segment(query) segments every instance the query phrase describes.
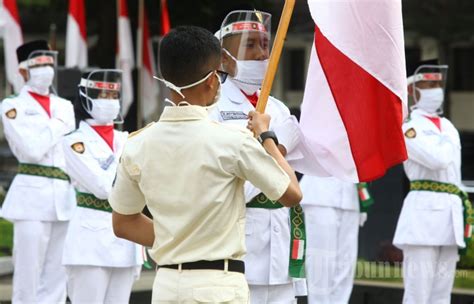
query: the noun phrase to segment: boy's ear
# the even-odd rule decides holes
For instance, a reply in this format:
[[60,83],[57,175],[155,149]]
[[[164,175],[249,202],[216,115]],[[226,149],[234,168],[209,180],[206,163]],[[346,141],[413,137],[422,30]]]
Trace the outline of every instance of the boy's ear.
[[26,69],[20,68],[19,67],[19,71],[18,69],[20,75],[22,76],[25,82],[28,81],[28,71]]

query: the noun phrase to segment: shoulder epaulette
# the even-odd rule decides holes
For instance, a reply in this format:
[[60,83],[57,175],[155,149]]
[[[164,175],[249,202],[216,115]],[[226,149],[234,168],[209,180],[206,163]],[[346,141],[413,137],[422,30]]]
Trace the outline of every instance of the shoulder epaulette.
[[146,127],[145,125],[145,127],[130,133],[128,136],[129,139],[137,135],[142,132],[142,131],[146,129],[154,124],[154,122],[149,123]]

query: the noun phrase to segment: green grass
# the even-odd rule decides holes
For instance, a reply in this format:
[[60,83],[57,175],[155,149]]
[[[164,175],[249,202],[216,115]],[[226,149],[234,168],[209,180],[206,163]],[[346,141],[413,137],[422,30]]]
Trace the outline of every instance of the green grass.
[[[403,278],[401,269],[401,265],[389,265],[389,263],[377,262],[372,262],[361,260],[357,261],[356,274],[356,279],[360,280],[364,280],[384,282],[399,283],[403,283]],[[466,269],[457,269],[456,274],[454,285],[455,288],[474,289],[474,270]]]

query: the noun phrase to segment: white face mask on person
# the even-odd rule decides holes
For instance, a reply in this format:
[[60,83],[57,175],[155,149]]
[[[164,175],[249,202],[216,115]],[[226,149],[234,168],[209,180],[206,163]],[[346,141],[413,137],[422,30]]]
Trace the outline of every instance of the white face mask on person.
[[[214,75],[218,78],[219,86],[213,100],[206,106],[204,107],[208,110],[209,110],[214,106],[216,105],[218,100],[220,99],[221,91],[221,86],[222,84],[220,78],[217,74],[216,71],[211,71],[213,72],[208,73],[205,77],[191,84],[185,86],[179,87],[168,81],[164,79],[154,76],[152,77],[162,82],[169,88],[177,93],[183,98],[185,98],[184,94],[181,92],[183,89],[187,89],[198,85],[202,83],[206,80],[212,75]],[[172,101],[168,99],[165,101],[173,105],[173,106],[190,105],[188,101],[182,101],[177,104],[177,105]]]
[[268,65],[268,59],[264,60],[239,60],[234,57],[230,52],[225,49],[223,49],[236,63],[236,74],[231,78],[234,84],[248,95],[252,95],[258,91],[261,88]]
[[119,99],[94,99],[87,97],[84,93],[80,92],[80,94],[86,98],[91,102],[92,108],[90,109],[84,108],[98,124],[103,125],[112,123],[118,116],[120,112],[120,103]]
[[438,112],[441,107],[444,100],[444,92],[442,88],[419,89],[415,89],[418,91],[420,96],[418,102],[416,103],[416,107],[425,111],[433,114]]
[[29,68],[29,78],[27,84],[31,89],[35,93],[42,95],[49,95],[49,89],[53,82],[54,76],[54,68],[50,66],[41,66],[43,67]]

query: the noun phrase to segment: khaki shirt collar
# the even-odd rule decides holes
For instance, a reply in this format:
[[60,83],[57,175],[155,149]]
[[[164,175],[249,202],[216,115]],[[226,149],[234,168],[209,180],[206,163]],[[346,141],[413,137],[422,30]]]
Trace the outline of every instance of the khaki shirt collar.
[[199,120],[208,119],[208,112],[205,107],[192,105],[185,106],[166,106],[160,118],[160,121],[180,121]]

